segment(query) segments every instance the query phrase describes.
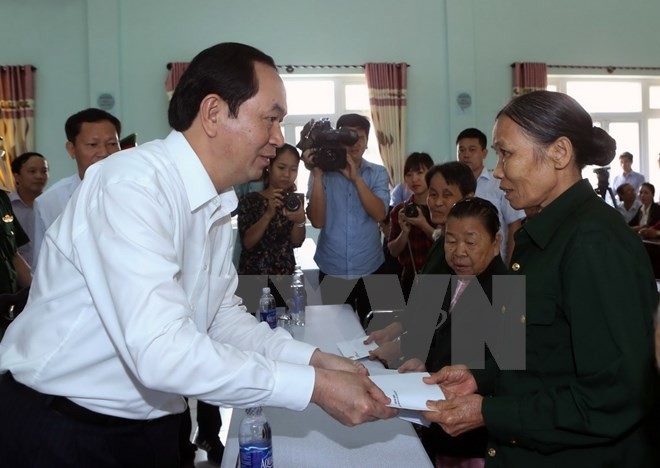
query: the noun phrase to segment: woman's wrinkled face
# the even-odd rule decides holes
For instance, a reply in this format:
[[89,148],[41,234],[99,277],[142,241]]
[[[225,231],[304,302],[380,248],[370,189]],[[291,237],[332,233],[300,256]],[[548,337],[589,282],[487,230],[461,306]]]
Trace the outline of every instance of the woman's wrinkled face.
[[455,218],[450,216],[447,220],[445,227],[445,239],[444,243],[446,262],[460,276],[475,276],[481,274],[495,257],[500,254],[500,237],[499,233],[493,238],[487,230],[482,220],[476,217]]
[[539,146],[532,138],[525,134],[519,125],[506,116],[500,116],[497,120],[493,130],[493,145],[498,157],[498,162],[493,175],[500,180],[500,189],[504,191],[506,198],[514,209],[523,209],[533,207],[545,207],[562,193],[563,189],[559,188],[557,171],[545,153],[545,149]]
[[458,185],[454,184],[448,184],[445,178],[439,173],[435,173],[430,181],[427,199],[427,204],[432,222],[437,225],[444,225],[447,219],[447,215],[454,204],[469,194],[463,195]]

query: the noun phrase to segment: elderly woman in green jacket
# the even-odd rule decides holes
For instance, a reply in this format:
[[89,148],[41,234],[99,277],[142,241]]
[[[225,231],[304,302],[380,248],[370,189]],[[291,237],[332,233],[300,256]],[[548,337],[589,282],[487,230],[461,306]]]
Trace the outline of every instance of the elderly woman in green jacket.
[[499,160],[494,174],[511,205],[516,209],[541,208],[515,235],[515,248],[510,265],[511,274],[526,276],[526,310],[515,311],[526,326],[526,370],[500,370],[494,361],[487,362],[485,371],[473,372],[461,366],[445,367],[425,381],[440,384],[448,400],[429,403],[428,419],[438,423],[452,436],[483,425],[489,433],[486,467],[633,467],[656,466],[649,437],[649,407],[654,397],[653,318],[658,298],[652,269],[643,245],[615,210],[605,204],[581,175],[584,165],[607,165],[615,155],[615,142],[604,130],[593,126],[591,117],[575,100],[561,93],[538,91],[515,98],[498,113],[492,137]]

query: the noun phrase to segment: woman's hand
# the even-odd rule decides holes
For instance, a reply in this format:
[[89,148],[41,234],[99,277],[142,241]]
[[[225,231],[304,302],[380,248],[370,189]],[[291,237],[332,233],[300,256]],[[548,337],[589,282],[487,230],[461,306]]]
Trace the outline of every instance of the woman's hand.
[[407,218],[403,212],[405,210],[401,209],[398,213],[398,222],[402,233],[407,234],[409,234],[411,227],[411,223],[410,225],[409,220],[411,218]]
[[396,360],[400,357],[400,341],[389,341],[380,346],[374,350],[370,351],[368,358],[370,360],[378,360],[384,364],[387,367]]
[[283,210],[283,215],[291,222],[295,224],[303,224],[306,220],[305,212],[303,208],[302,200],[299,209],[295,211],[290,211],[285,208]]
[[400,322],[393,322],[382,329],[371,332],[368,337],[364,340],[363,344],[369,344],[374,342],[379,346],[389,341],[393,341],[395,339],[401,334],[402,330],[402,326]]
[[398,369],[398,373],[415,372],[425,372],[426,370],[425,364],[418,358],[411,358],[403,363]]
[[283,198],[281,189],[273,189],[267,197],[268,201],[267,209],[265,213],[271,220],[276,213],[277,209],[283,207]]
[[643,238],[648,239],[656,239],[660,236],[658,236],[658,231],[651,227],[640,228],[639,233]]
[[449,400],[427,401],[427,405],[431,411],[425,411],[421,413],[427,420],[439,424],[445,432],[454,437],[473,429],[483,426],[485,424],[482,413],[482,408],[483,396],[475,394],[457,397]]
[[471,395],[477,392],[477,385],[473,375],[469,369],[463,365],[445,366],[439,371],[423,379],[426,384],[438,384],[442,390],[447,400],[461,396]]

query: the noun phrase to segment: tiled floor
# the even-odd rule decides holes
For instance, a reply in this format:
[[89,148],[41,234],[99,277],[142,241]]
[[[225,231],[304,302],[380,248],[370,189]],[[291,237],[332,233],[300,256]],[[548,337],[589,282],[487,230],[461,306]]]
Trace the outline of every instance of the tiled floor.
[[[220,411],[223,423],[219,435],[221,441],[224,445],[226,442],[229,425],[233,410],[230,408],[220,408]],[[217,466],[207,462],[207,453],[203,450],[199,449],[196,451],[195,462],[195,468],[208,468]],[[192,427],[191,440],[194,440],[197,430],[196,417],[197,401],[191,399],[189,404],[190,408],[192,423]]]

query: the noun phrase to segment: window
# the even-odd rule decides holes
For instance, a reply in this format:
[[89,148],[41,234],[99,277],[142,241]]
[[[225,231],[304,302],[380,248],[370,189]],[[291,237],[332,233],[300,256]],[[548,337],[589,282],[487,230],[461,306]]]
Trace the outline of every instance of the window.
[[[659,187],[660,183],[659,155],[660,151],[660,76],[622,76],[614,77],[606,76],[548,75],[548,89],[563,92],[572,96],[590,113],[596,125],[605,129],[617,141],[617,155],[626,150],[634,155],[633,169],[645,175],[646,179]],[[614,177],[623,172],[616,157],[610,165],[610,183]],[[595,187],[597,181],[592,167],[586,167],[583,172],[583,177],[588,178]]]
[[[295,75],[287,74],[281,75],[287,92],[288,113],[282,124],[282,130],[286,142],[295,146],[299,139],[300,133],[304,125],[311,119],[328,118],[334,129],[337,119],[344,113],[356,113],[366,116],[371,123],[368,90],[365,75],[361,74],[322,75],[317,74],[309,75]],[[364,159],[382,165],[376,135],[372,124],[368,142],[368,147],[364,155]],[[296,182],[298,192],[306,193],[309,175],[309,171],[301,164]]]

